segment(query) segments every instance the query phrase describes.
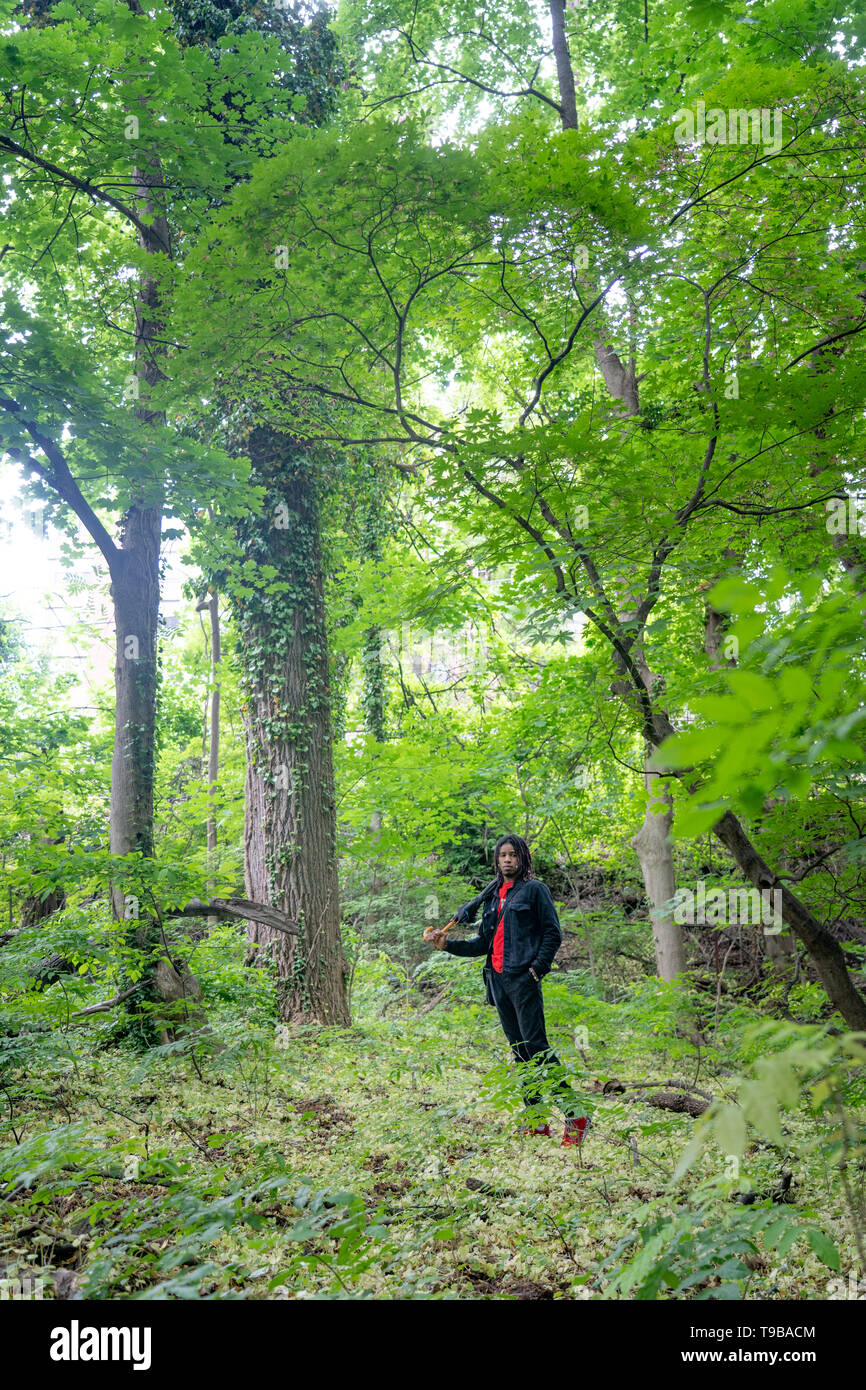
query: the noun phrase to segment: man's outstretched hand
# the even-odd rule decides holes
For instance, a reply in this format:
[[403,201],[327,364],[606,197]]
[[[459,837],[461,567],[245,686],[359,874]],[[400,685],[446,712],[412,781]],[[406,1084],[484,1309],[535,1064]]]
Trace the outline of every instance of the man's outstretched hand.
[[425,938],[436,950],[443,950],[447,942],[447,933],[443,930],[432,930],[428,937],[425,933]]

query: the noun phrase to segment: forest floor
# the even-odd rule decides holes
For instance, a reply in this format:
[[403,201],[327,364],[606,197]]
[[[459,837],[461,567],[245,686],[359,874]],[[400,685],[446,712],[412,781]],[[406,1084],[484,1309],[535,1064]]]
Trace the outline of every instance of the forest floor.
[[[450,972],[452,993],[430,1009],[431,997],[394,991],[373,967],[356,978],[352,1028],[284,1030],[262,1021],[213,1030],[225,1045],[196,1056],[180,1045],[143,1053],[121,1048],[97,1050],[97,1032],[79,1030],[66,1064],[32,1068],[8,1080],[0,1166],[0,1277],[41,1279],[46,1297],[475,1299],[670,1298],[827,1299],[834,1275],[812,1247],[828,1238],[838,1249],[842,1274],[858,1266],[842,1192],[810,1114],[796,1110],[785,1116],[784,1145],[750,1144],[739,1172],[713,1144],[681,1178],[674,1172],[698,1120],[648,1105],[645,1092],[601,1094],[602,1084],[680,1081],[730,1097],[733,1075],[756,1055],[748,1042],[749,1008],[739,1005],[709,1013],[698,1036],[689,1004],[656,981],[642,981],[617,1005],[578,993],[565,972],[547,977],[545,999],[551,1040],[594,1107],[594,1125],[582,1149],[560,1147],[561,1116],[551,1115],[552,1138],[518,1136],[522,1110],[495,1012],[484,1006],[474,971]],[[785,1169],[793,1172],[790,1205],[737,1203],[736,1191],[770,1191]]]

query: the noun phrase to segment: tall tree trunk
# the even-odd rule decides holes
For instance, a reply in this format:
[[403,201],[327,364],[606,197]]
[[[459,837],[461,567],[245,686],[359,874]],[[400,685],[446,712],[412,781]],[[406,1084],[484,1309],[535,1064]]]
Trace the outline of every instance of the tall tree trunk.
[[[202,761],[206,763],[202,774],[207,776],[208,794],[208,805],[206,823],[206,838],[209,872],[209,895],[213,896],[216,890],[215,874],[217,842],[217,790],[219,770],[220,730],[220,682],[221,648],[219,597],[214,591],[209,597],[203,599],[195,606],[200,615],[205,609],[209,614],[210,637],[210,676],[209,689],[205,704],[202,743]],[[212,925],[219,919],[215,916],[209,919]],[[209,509],[212,520],[214,510]]]
[[552,26],[553,47],[556,64],[560,99],[561,122],[563,129],[577,129],[578,126],[574,77],[565,28],[565,17],[566,7],[565,0],[550,0],[549,7]]
[[[673,908],[670,904],[676,889],[674,852],[671,830],[673,817],[671,793],[650,765],[654,748],[646,746],[644,760],[644,782],[650,797],[641,828],[630,842],[637,855],[650,908],[657,972],[662,979],[670,980],[684,973],[686,966],[684,933],[673,918]],[[626,366],[611,345],[597,338],[594,344],[595,357],[611,399],[620,403],[616,412],[626,418],[637,416],[640,410],[634,355]],[[632,649],[632,657],[648,695],[652,699],[654,687],[659,683],[647,665],[642,647],[638,641]],[[626,623],[637,611],[640,596],[628,593],[628,584],[624,579],[620,586],[618,618],[621,624]],[[652,810],[660,802],[665,802],[665,811]]]
[[[684,973],[686,966],[684,936],[681,928],[673,919],[673,907],[669,906],[676,890],[671,828],[673,819],[671,794],[666,785],[647,765],[645,769],[645,785],[650,797],[642,826],[630,842],[638,857],[646,890],[651,906],[651,916],[657,973],[664,980],[671,980]],[[665,811],[653,810],[653,805],[661,801],[665,802]]]
[[[378,743],[386,740],[385,722],[386,701],[383,664],[381,654],[382,630],[376,625],[364,631],[361,659],[363,678],[362,705],[366,729]],[[380,493],[375,485],[364,515],[360,549],[363,559],[371,562],[378,567],[383,557],[383,537],[388,530]]]
[[[645,758],[645,786],[652,795],[641,828],[630,842],[637,855],[650,905],[657,969],[662,979],[669,980],[682,973],[686,967],[683,932],[673,920],[672,908],[666,906],[675,893],[675,872],[671,834],[672,806],[669,792],[660,790],[661,784],[657,775],[649,769],[649,748]],[[598,337],[594,342],[595,357],[609,394],[613,400],[621,402],[617,412],[625,417],[636,417],[640,412],[635,360],[632,354],[627,367],[611,345]],[[565,30],[565,0],[550,0],[550,7],[560,100],[562,129],[577,129],[577,120],[574,76]],[[638,660],[644,682],[650,695],[654,678],[643,660]],[[663,799],[669,807],[664,813],[652,812],[652,804]]]
[[[120,554],[112,567],[112,595],[114,602],[116,634],[115,688],[116,692],[115,737],[112,771],[110,846],[112,854],[125,855],[136,852],[149,857],[153,852],[153,787],[157,686],[157,663],[162,497],[142,493],[123,519]],[[153,409],[150,397],[153,387],[163,379],[161,363],[166,351],[164,339],[164,310],[159,280],[146,269],[139,280],[135,304],[135,415],[145,424],[165,424],[164,412]],[[171,256],[171,245],[161,164],[157,152],[150,147],[140,152],[133,171],[139,246],[149,256]],[[122,918],[126,915],[122,890],[113,890],[114,911]],[[134,15],[143,13],[138,0],[126,0]]]
[[290,437],[261,426],[253,431],[246,446],[253,464],[253,481],[267,489],[263,511],[240,528],[247,556],[257,564],[273,566],[285,591],[267,593],[268,584],[238,599],[243,662],[244,712],[248,758],[245,845],[245,872],[248,897],[278,908],[300,924],[301,934],[291,938],[260,923],[250,924],[250,940],[260,943],[273,941],[280,978],[280,1013],[287,1022],[313,1019],[326,1024],[347,1025],[346,967],[341,940],[336,852],[336,811],[331,736],[330,690],[316,475],[309,453]]
[[[364,632],[361,659],[363,679],[362,706],[366,730],[378,744],[386,741],[385,715],[386,707],[384,668],[381,651],[383,630],[375,625]],[[380,497],[375,492],[366,512],[361,548],[363,557],[376,563],[382,560],[382,536],[385,529]],[[384,885],[380,872],[379,851],[371,867],[369,890],[371,898],[377,897]],[[381,834],[383,818],[381,810],[373,810],[369,827],[373,841],[379,842]],[[372,917],[375,921],[379,914],[372,913]]]
[[217,846],[216,797],[219,772],[220,732],[220,704],[221,688],[220,684],[221,642],[218,594],[214,594],[210,603],[211,645],[211,677],[212,683],[208,759],[208,799],[207,848],[212,867]]
[[[866,1000],[857,989],[849,973],[842,949],[829,932],[791,891],[782,885],[782,915],[784,923],[803,942],[813,959],[831,1002],[852,1029],[866,1030]],[[752,844],[740,822],[729,812],[713,827],[714,833],[729,851],[746,878],[758,888],[778,887],[775,877]],[[613,349],[600,338],[595,343],[596,358],[610,395],[623,402],[622,415],[638,414],[638,391],[633,359],[627,369]],[[574,88],[573,73],[565,37],[563,0],[550,0],[560,93],[561,122],[564,129],[576,127],[576,113],[572,111],[570,95]],[[663,710],[655,710],[652,719],[652,741],[656,746],[675,731]],[[840,545],[842,565],[866,573],[858,547]],[[646,687],[644,672],[640,671],[642,682]],[[619,682],[617,688],[624,694],[623,684]]]
[[[116,632],[115,709],[115,739],[112,766],[110,849],[116,856],[137,853],[149,858],[153,853],[153,800],[158,674],[157,658],[160,587],[160,556],[163,507],[162,487],[144,487],[123,520],[120,552],[111,569]],[[152,389],[164,379],[162,363],[167,351],[164,332],[165,308],[159,276],[148,268],[140,276],[135,303],[135,415],[145,424],[165,425],[165,413],[151,402]],[[163,931],[147,910],[129,912],[123,888],[112,888],[112,906],[117,917],[138,917],[132,934],[137,945],[151,956],[154,968],[151,982],[157,995],[171,1005],[181,1002],[187,1023],[191,1017],[187,1002],[200,998],[200,986],[179,957],[169,953]],[[171,257],[172,252],[163,171],[158,152],[151,144],[142,149],[133,170],[139,246],[150,258]],[[164,1041],[173,1036],[174,1009],[156,1022]],[[139,0],[126,0],[132,15],[144,14]],[[138,1011],[138,999],[130,1003],[130,1012]],[[140,109],[147,110],[146,99],[139,97]]]
[[[159,601],[159,563],[161,508],[132,509],[125,518],[121,554],[113,569],[111,591],[114,603],[116,650],[115,675],[116,711],[111,793],[110,846],[112,854],[125,855],[136,852],[149,857],[153,851],[153,794],[157,675],[157,640]],[[122,890],[116,888],[118,917],[125,916]]]

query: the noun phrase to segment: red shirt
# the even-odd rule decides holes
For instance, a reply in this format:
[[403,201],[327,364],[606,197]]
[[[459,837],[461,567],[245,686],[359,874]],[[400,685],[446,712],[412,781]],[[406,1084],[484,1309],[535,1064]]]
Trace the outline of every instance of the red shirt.
[[498,973],[502,973],[504,942],[504,915],[506,895],[510,889],[514,886],[513,882],[503,882],[499,890],[498,922],[493,941],[491,961],[493,967]]

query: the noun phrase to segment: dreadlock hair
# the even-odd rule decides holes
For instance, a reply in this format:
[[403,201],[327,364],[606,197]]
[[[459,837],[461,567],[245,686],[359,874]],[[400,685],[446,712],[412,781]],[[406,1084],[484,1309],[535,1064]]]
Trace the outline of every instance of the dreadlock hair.
[[509,843],[515,848],[518,864],[516,879],[525,881],[533,878],[532,861],[531,851],[525,839],[519,836],[511,834],[504,834],[497,840],[494,850],[494,865],[497,886],[501,887],[504,879],[499,867],[499,852],[504,844]]

